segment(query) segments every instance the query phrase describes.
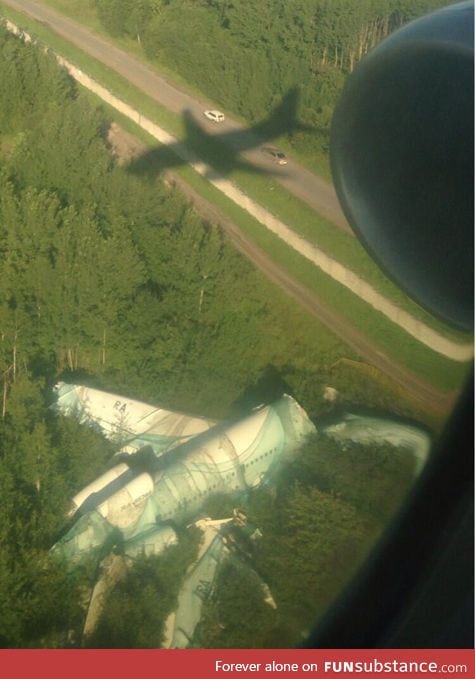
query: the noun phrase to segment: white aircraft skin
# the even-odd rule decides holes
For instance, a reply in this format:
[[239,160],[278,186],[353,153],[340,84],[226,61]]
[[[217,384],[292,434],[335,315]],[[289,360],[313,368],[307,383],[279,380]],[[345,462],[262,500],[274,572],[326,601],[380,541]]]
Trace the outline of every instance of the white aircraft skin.
[[[98,478],[75,496],[71,515],[79,508],[81,516],[72,529],[76,543],[70,542],[71,550],[75,552],[74,544],[80,552],[87,545],[92,549],[103,543],[106,535],[117,529],[121,532],[127,549],[127,541],[163,528],[169,529],[169,523],[181,523],[196,517],[206,499],[218,493],[237,494],[262,483],[279,461],[295,452],[308,434],[314,433],[315,428],[304,411],[292,397],[284,395],[277,403],[257,408],[248,416],[237,422],[219,424],[158,455],[150,454],[143,466],[120,463]],[[68,544],[68,533],[54,548]],[[100,406],[101,421],[110,421],[109,417],[104,418],[104,406]],[[95,421],[95,414],[90,407],[88,417]],[[92,527],[87,515],[94,520],[97,531]],[[141,438],[138,426],[134,425],[135,433]],[[143,452],[133,455],[133,461],[139,458]],[[113,398],[107,398],[107,404],[113,404]],[[63,412],[70,406],[62,403]],[[159,539],[155,544],[157,549],[161,548]],[[130,419],[127,426],[131,430]]]
[[73,385],[60,382],[55,387],[57,402],[56,409],[64,415],[75,414],[80,421],[98,428],[105,436],[121,442],[121,450],[133,453],[145,445],[151,445],[157,454],[178,443],[186,441],[216,424],[215,420],[188,415],[138,401],[119,395],[80,385]]
[[[283,447],[284,432],[280,422],[268,405],[244,420],[211,436],[203,434],[194,438],[190,444],[177,446],[166,457],[166,470],[158,469],[155,473],[131,474],[127,464],[122,463],[113,467],[87,486],[73,498],[73,513],[90,497],[121,478],[125,481],[132,476],[131,480],[123,484],[123,488],[98,506],[98,510],[107,519],[110,505],[114,504],[114,496],[125,491],[135,498],[154,493],[161,494],[161,511],[159,517],[163,521],[192,514],[208,495],[232,491],[240,491],[259,484],[275,459],[279,458]],[[267,449],[262,451],[254,445],[261,429],[272,418],[271,438],[267,442]],[[165,464],[157,461],[157,468]]]
[[[229,427],[223,432],[210,437],[206,435],[198,437],[193,443],[188,445],[189,452],[175,451],[182,458],[154,476],[154,494],[160,497],[158,520],[165,521],[177,517],[186,517],[195,514],[200,508],[206,498],[216,493],[239,492],[258,485],[263,481],[273,463],[281,457],[284,447],[285,434],[282,423],[271,406],[267,406],[238,423]],[[259,435],[264,426],[271,430],[264,447],[260,446]]]
[[[233,542],[228,539],[227,529],[240,523],[237,519],[238,512],[234,509],[234,517],[218,520],[212,520],[208,518],[197,521],[193,525],[201,530],[202,536],[198,553],[193,563],[189,567],[179,592],[176,609],[170,613],[165,623],[165,637],[162,644],[163,648],[186,648],[192,645],[196,627],[200,621],[203,603],[207,601],[212,594],[217,573],[221,564],[230,557],[239,561],[241,565],[251,570],[259,583],[262,597],[265,603],[275,609],[277,607],[268,586],[251,566],[240,558],[240,554]],[[247,523],[247,517],[241,512],[242,527]]]
[[[103,435],[120,443],[122,452],[133,454],[145,446],[151,446],[157,457],[164,451],[174,447],[215,426],[214,420],[191,416],[133,400],[123,396],[80,385],[72,385],[61,382],[54,387],[57,399],[56,409],[64,415],[74,415],[82,422],[100,430]],[[70,518],[91,495],[97,493],[129,471],[128,465],[121,463],[108,470],[76,494],[72,500],[69,514]],[[132,479],[136,474],[128,474]],[[124,477],[121,487],[126,482]]]

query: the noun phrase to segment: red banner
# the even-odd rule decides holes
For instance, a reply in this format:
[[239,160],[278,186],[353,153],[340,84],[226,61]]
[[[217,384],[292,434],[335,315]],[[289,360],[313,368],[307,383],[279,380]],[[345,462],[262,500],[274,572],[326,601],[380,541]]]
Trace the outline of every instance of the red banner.
[[426,676],[437,674],[439,679],[461,675],[470,678],[475,677],[475,653],[472,649],[460,650],[409,650],[405,649],[361,650],[283,649],[267,650],[219,650],[0,650],[0,677],[20,679],[37,676],[41,678],[57,679],[140,679],[178,677],[188,677],[222,679],[229,677],[317,677],[347,677],[352,675],[373,677]]

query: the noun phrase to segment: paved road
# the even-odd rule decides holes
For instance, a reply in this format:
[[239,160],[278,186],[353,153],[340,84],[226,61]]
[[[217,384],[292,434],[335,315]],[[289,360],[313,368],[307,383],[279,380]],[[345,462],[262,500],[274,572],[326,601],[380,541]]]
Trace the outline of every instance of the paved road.
[[[205,109],[212,107],[209,101],[201,100],[181,90],[157,74],[154,70],[115,46],[107,40],[69,18],[54,11],[38,2],[29,0],[3,0],[4,4],[23,12],[40,21],[52,29],[59,35],[111,68],[166,108],[175,113],[189,111],[209,134],[233,133],[242,132],[246,129],[228,117],[225,122],[218,125],[206,121],[202,114]],[[266,160],[259,148],[245,152],[245,158],[261,169],[270,169],[279,183],[341,229],[352,233],[340,208],[334,189],[329,183],[300,166],[290,159],[288,165],[281,167],[274,166],[271,160]]]

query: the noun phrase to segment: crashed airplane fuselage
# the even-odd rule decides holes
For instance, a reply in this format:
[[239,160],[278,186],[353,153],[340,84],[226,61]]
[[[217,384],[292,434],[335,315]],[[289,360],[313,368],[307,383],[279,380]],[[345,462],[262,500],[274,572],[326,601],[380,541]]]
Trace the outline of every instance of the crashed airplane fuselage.
[[[270,477],[281,461],[294,454],[304,439],[316,430],[303,409],[292,397],[285,395],[273,404],[259,407],[242,419],[218,424],[199,418],[194,418],[130,401],[106,393],[100,402],[100,391],[83,388],[79,416],[93,421],[107,434],[125,438],[122,451],[132,452],[133,463],[122,461],[76,495],[73,501],[73,510],[79,517],[70,530],[55,546],[54,550],[73,560],[103,545],[109,539],[122,541],[125,553],[132,555],[138,552],[157,553],[177,539],[171,524],[186,522],[198,514],[205,500],[215,494],[237,494],[257,486]],[[58,409],[66,414],[74,410],[73,385],[59,385]],[[140,408],[151,409],[140,416]]]

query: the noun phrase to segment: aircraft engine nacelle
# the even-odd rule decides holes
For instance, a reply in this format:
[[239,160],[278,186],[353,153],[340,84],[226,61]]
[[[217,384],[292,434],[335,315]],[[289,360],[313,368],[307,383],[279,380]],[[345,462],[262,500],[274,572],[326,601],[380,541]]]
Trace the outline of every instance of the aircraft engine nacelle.
[[335,186],[347,219],[380,266],[405,291],[435,315],[463,330],[472,330],[473,319],[473,2],[461,2],[415,21],[392,34],[364,58],[348,81],[334,115],[331,138],[331,160]]

